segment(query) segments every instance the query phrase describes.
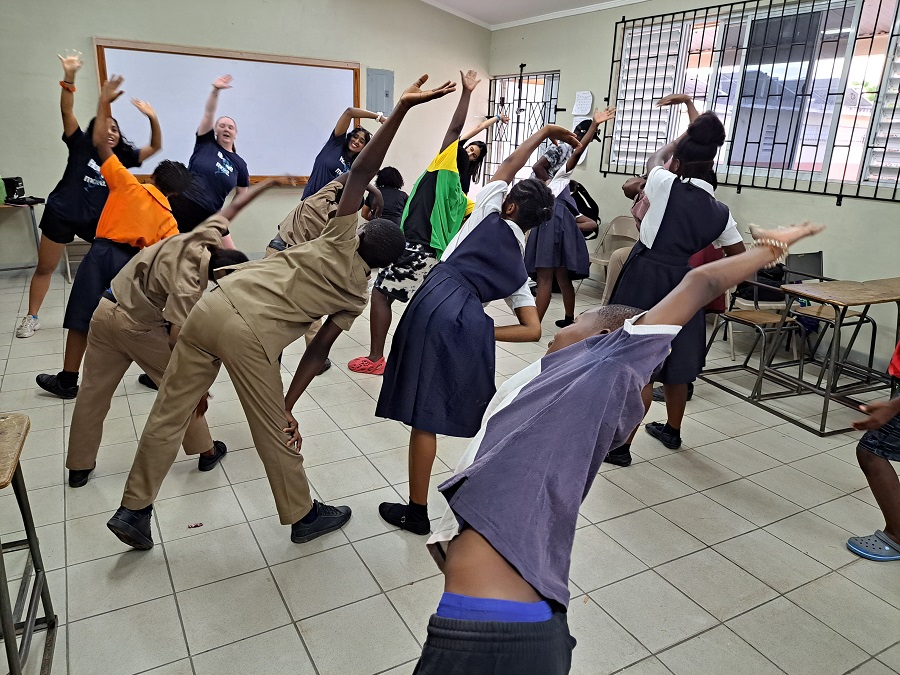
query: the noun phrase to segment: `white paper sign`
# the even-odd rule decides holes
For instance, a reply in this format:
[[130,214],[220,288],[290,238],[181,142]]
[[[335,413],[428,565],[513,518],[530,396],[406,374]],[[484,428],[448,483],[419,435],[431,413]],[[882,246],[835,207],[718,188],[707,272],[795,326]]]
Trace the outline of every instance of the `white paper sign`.
[[572,112],[572,114],[576,116],[583,115],[589,115],[591,111],[591,108],[593,101],[592,91],[577,91],[575,102]]

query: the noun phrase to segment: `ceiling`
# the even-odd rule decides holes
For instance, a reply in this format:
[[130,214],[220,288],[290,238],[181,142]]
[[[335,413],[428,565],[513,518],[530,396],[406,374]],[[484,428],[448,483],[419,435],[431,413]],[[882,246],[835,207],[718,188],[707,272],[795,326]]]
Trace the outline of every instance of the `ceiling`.
[[642,2],[646,0],[606,0],[601,2],[581,0],[512,0],[421,0],[427,3],[489,29],[494,30],[613,7]]

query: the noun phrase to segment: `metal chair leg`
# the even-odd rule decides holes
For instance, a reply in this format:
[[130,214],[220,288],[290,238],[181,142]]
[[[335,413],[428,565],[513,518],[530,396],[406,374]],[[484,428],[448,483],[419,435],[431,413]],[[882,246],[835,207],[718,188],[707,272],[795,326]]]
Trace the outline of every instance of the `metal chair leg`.
[[22,675],[22,665],[19,659],[19,653],[16,638],[15,622],[13,615],[13,609],[9,592],[4,560],[0,553],[0,624],[10,675]]

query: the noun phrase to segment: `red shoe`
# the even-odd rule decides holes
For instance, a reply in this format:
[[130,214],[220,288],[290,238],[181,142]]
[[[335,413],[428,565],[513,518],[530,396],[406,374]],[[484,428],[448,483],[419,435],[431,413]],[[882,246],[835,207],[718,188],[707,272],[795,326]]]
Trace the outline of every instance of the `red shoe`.
[[348,363],[348,367],[351,371],[364,374],[383,375],[387,360],[383,357],[374,362],[367,357],[364,356],[353,359]]

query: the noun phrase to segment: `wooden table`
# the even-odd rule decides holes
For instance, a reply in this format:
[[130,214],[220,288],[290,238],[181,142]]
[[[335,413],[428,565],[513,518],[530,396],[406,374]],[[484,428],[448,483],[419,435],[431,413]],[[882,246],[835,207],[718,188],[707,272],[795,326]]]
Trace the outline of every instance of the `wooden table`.
[[0,267],[0,271],[8,271],[33,268],[37,266],[37,259],[39,255],[40,241],[40,234],[34,210],[34,205],[16,205],[4,203],[0,203],[0,209],[28,209],[30,216],[33,233],[36,249],[36,260],[35,264],[15,266]]
[[[817,283],[786,284],[781,286],[786,296],[785,308],[777,335],[781,332],[790,314],[793,303],[800,298],[825,305],[833,309],[834,332],[829,349],[825,388],[802,381],[794,381],[807,393],[816,393],[823,396],[823,408],[818,429],[794,420],[799,425],[821,436],[847,432],[850,428],[825,431],[829,405],[832,400],[855,409],[860,402],[839,394],[838,379],[844,370],[865,374],[866,384],[852,384],[842,390],[844,394],[859,393],[885,388],[891,385],[891,379],[883,373],[872,370],[871,365],[863,366],[849,362],[849,349],[841,356],[841,329],[851,307],[864,307],[863,311],[853,319],[858,321],[854,339],[871,306],[879,304],[896,303],[898,312],[894,339],[900,339],[900,277],[859,282],[855,281],[828,281]],[[790,379],[785,374],[779,374],[780,379]]]

